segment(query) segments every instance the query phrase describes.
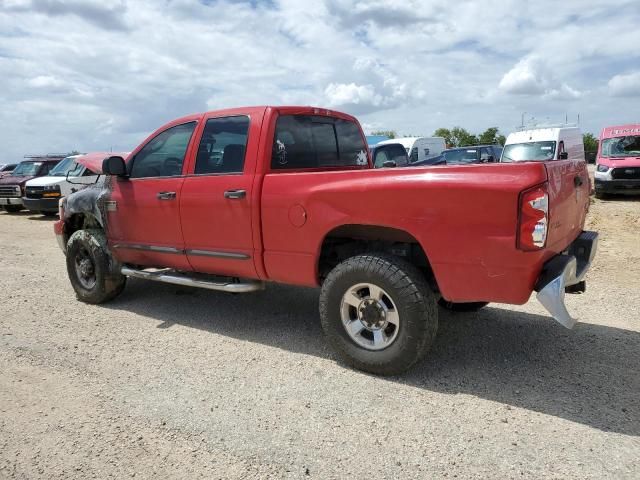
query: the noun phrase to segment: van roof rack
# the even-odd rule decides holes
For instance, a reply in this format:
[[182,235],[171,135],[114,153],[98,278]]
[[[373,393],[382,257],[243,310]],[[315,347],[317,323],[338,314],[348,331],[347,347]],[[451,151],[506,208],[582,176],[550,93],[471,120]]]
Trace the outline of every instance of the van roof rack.
[[577,123],[545,123],[543,124],[535,124],[521,125],[516,127],[516,131],[520,131],[540,129],[551,128],[574,128],[578,126]]

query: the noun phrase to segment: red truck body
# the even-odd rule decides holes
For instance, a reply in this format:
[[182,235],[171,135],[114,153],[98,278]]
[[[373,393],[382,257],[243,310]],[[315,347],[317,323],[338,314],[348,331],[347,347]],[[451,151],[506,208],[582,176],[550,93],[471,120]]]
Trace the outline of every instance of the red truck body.
[[[272,163],[277,118],[284,115],[312,115],[345,120],[356,124],[364,145],[364,136],[355,118],[338,112],[309,107],[252,107],[217,111],[180,118],[156,130],[125,159],[129,165],[142,148],[167,129],[196,121],[180,171],[176,175],[139,178],[111,176],[97,199],[93,214],[106,233],[109,251],[120,264],[141,267],[162,267],[184,272],[194,272],[318,287],[323,281],[322,258],[333,239],[373,240],[417,247],[431,272],[433,286],[447,302],[495,302],[521,304],[528,300],[549,261],[566,251],[581,234],[589,203],[589,182],[585,162],[575,160],[373,169],[370,159],[352,166],[298,169],[274,169]],[[207,119],[238,116],[250,117],[243,170],[233,174],[196,174],[196,159]],[[547,195],[548,204],[545,244],[533,249],[519,248],[523,210],[523,195],[534,188]],[[73,194],[65,205],[56,229],[63,246],[73,231],[81,227],[69,220],[82,212]]]

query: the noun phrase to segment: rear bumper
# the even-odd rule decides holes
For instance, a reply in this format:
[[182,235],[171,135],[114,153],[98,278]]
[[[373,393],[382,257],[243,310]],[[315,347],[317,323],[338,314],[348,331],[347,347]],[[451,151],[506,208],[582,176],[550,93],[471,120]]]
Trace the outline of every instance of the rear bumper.
[[22,198],[18,197],[0,197],[0,205],[23,205],[23,201]]
[[23,196],[22,200],[25,207],[29,210],[35,212],[57,212],[58,208],[59,198],[51,198],[31,199]]
[[602,193],[636,194],[640,194],[640,179],[626,179],[604,180],[596,178],[594,181],[595,191]]
[[567,311],[564,300],[566,288],[582,283],[596,253],[598,238],[597,232],[584,231],[568,248],[564,253],[555,256],[545,263],[541,274],[536,284],[537,298],[552,316],[557,321],[567,328],[572,328],[576,322]]

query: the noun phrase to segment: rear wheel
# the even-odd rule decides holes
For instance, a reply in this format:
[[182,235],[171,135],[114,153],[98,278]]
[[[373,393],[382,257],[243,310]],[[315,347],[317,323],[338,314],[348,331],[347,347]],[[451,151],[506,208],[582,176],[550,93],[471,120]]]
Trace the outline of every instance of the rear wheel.
[[420,360],[430,348],[437,332],[438,316],[435,296],[429,288],[421,272],[404,260],[385,254],[364,254],[347,259],[332,270],[323,284],[320,300],[320,310],[322,327],[330,344],[345,362],[358,369],[380,375],[395,375],[403,372]]
[[448,310],[456,312],[472,312],[477,311],[483,308],[489,304],[489,302],[474,302],[458,303],[446,301],[443,297],[437,302],[440,306]]
[[4,208],[5,211],[9,213],[16,213],[23,209],[22,205],[5,205]]
[[112,299],[121,293],[126,283],[126,277],[121,274],[108,253],[106,238],[102,230],[90,229],[77,231],[71,235],[67,244],[66,261],[69,278],[79,300],[88,303],[96,304],[105,302]]

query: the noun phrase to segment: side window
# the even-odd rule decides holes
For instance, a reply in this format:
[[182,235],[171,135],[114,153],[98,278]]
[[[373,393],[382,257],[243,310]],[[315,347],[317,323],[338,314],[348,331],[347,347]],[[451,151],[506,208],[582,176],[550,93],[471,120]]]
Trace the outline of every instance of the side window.
[[411,149],[409,157],[409,161],[412,163],[414,163],[418,161],[418,147],[413,146]]
[[367,152],[365,144],[359,129],[355,123],[345,120],[328,117],[301,115],[283,115],[278,118],[272,152],[272,169],[295,169],[352,166],[363,166],[368,164]]
[[408,158],[405,150],[402,145],[394,144],[390,144],[377,148],[375,152],[374,165],[375,168],[381,168],[384,166],[384,162],[389,161],[395,162],[395,166],[400,167],[408,165]]
[[557,159],[564,159],[568,158],[568,156],[565,151],[564,141],[560,141],[558,144],[558,150]]
[[185,124],[174,126],[160,133],[150,141],[135,155],[130,175],[131,178],[157,177],[178,176],[182,175],[182,167],[186,151],[192,134],[197,122],[191,122]]
[[246,146],[250,119],[246,116],[212,118],[207,120],[199,146],[196,159],[195,174],[243,173]]

